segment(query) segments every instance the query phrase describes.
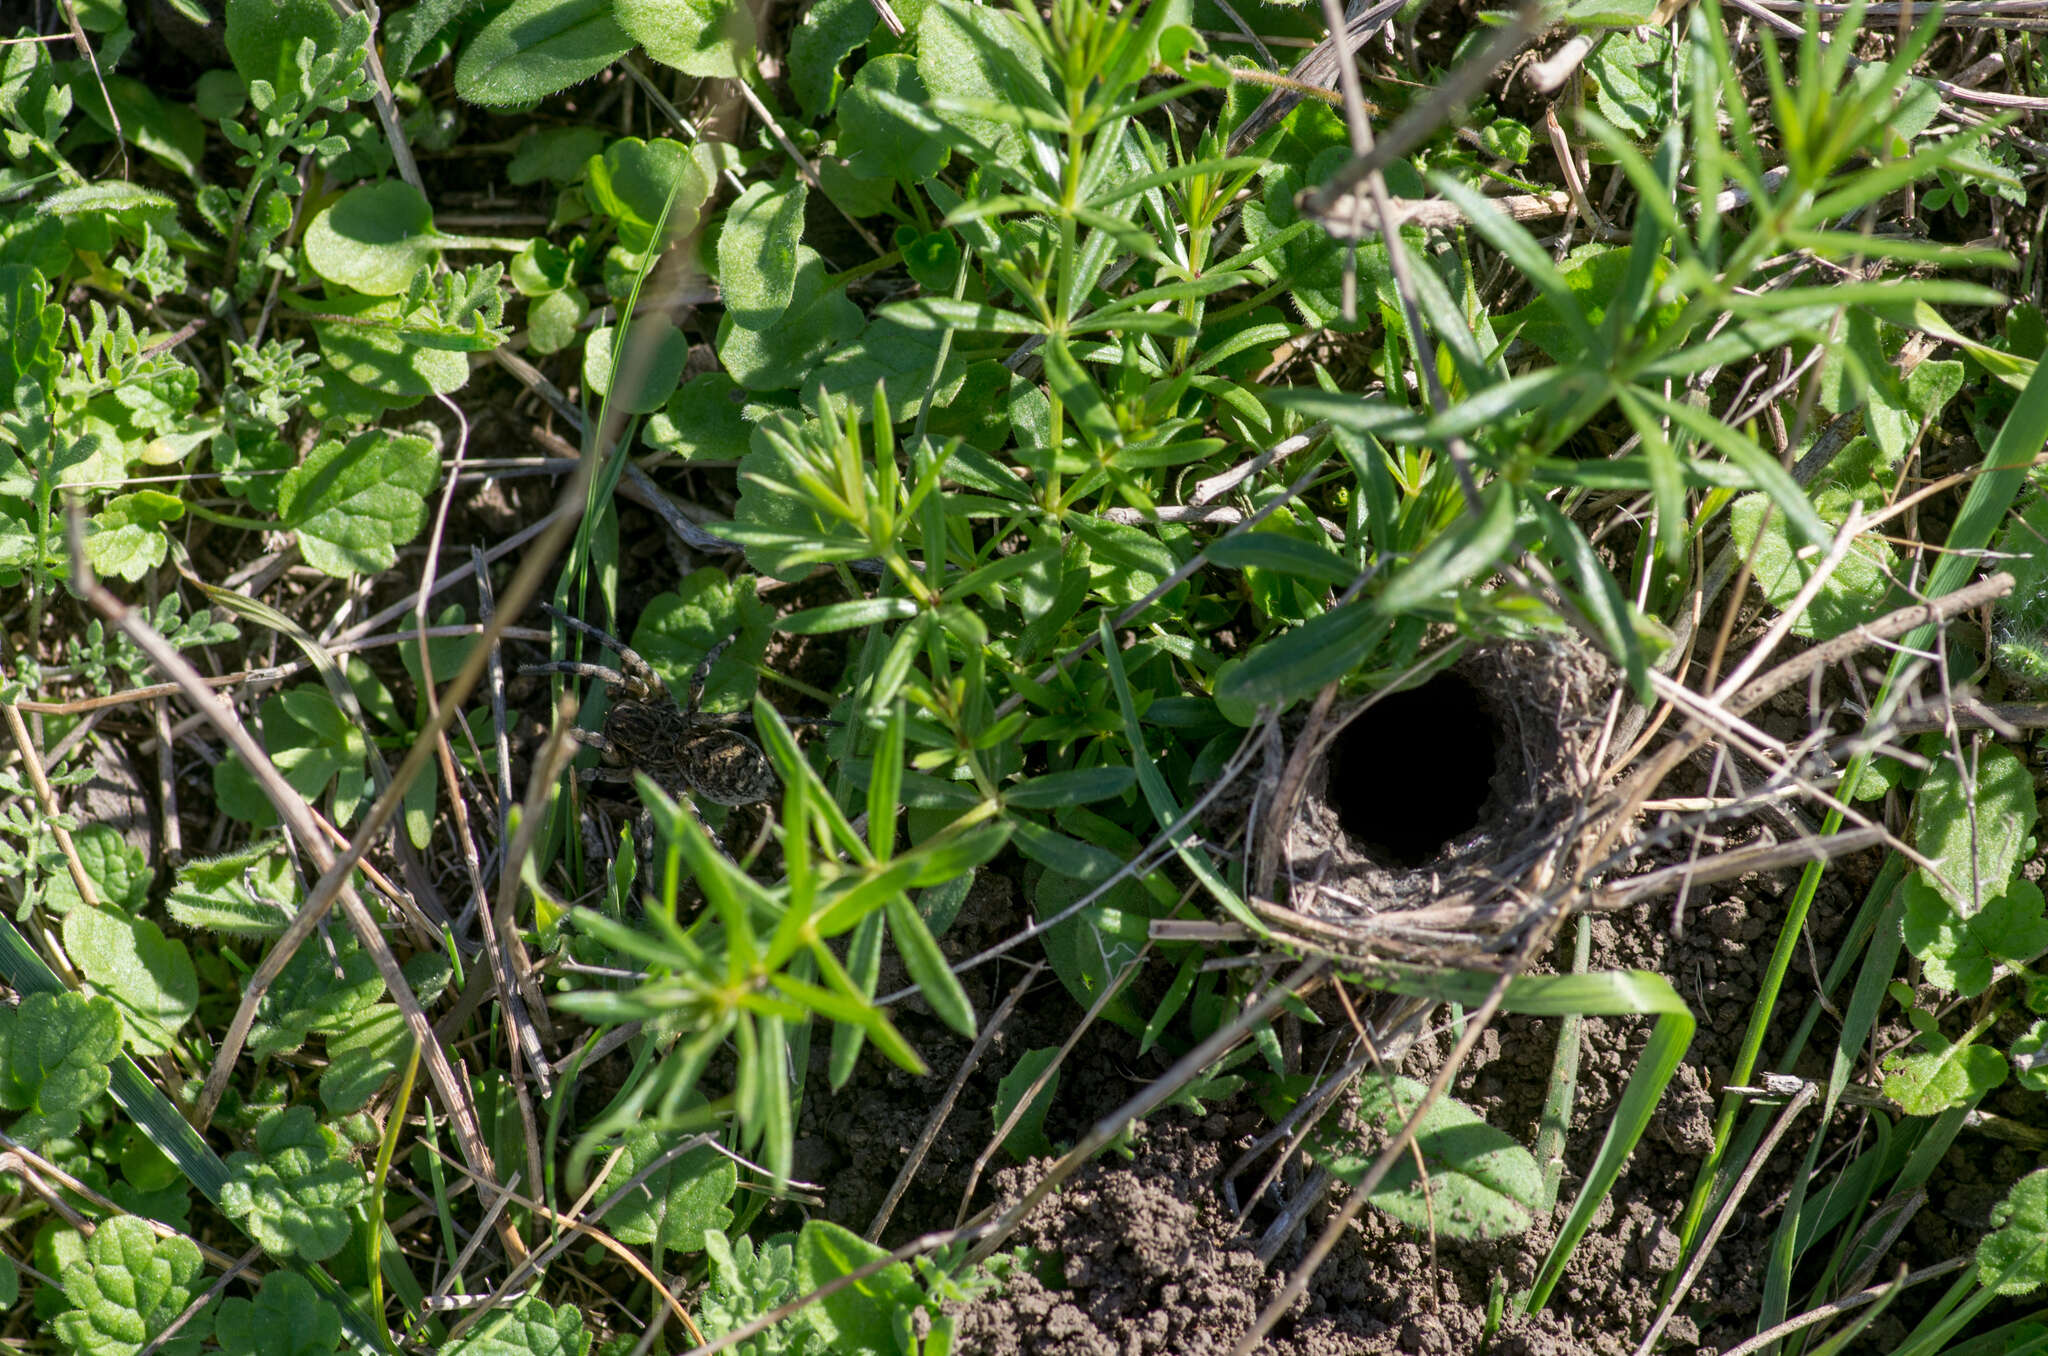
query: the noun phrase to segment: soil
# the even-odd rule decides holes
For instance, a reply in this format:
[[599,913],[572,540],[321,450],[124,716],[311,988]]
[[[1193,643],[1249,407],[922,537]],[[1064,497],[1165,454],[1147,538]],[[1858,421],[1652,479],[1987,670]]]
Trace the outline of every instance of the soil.
[[[1676,1229],[1711,1143],[1718,1091],[1734,1061],[1796,872],[1729,881],[1694,896],[1680,916],[1667,898],[1592,920],[1592,969],[1661,973],[1692,1006],[1700,1026],[1647,1131],[1541,1315],[1503,1314],[1488,1337],[1488,1306],[1530,1286],[1565,1206],[1525,1235],[1484,1243],[1435,1242],[1368,1208],[1260,1350],[1278,1353],[1629,1353],[1649,1326],[1680,1251]],[[1327,1199],[1269,1269],[1255,1247],[1273,1212],[1261,1203],[1241,1232],[1225,1204],[1220,1178],[1271,1122],[1244,1097],[1197,1113],[1170,1108],[1139,1127],[1126,1158],[1107,1153],[1071,1176],[1012,1237],[1027,1262],[976,1301],[956,1306],[960,1353],[1101,1356],[1228,1352],[1291,1274],[1335,1201]],[[897,1017],[934,1069],[921,1080],[868,1056],[845,1089],[826,1095],[825,1051],[813,1050],[797,1173],[822,1187],[824,1215],[864,1231],[968,1048],[912,1002]],[[1030,996],[990,1044],[880,1239],[887,1246],[957,1222],[974,1161],[991,1139],[996,1083],[1023,1052],[1063,1041],[1075,1011],[1048,975],[1042,1002]],[[1766,1165],[1659,1350],[1713,1354],[1754,1334],[1772,1228],[1806,1141],[1795,1134]],[[1485,1034],[1451,1093],[1521,1144],[1533,1142],[1557,1037],[1557,1021],[1507,1015]],[[1969,1248],[2004,1189],[2033,1163],[2016,1150],[1988,1154],[1965,1138],[1936,1179],[1932,1199],[1895,1251],[1917,1266]],[[1167,1065],[1121,1030],[1101,1024],[1082,1038],[1064,1069],[1046,1132],[1062,1147]],[[1587,1020],[1561,1200],[1571,1201],[1650,1033],[1649,1020]],[[1822,881],[1790,994],[1812,993],[1880,860],[1875,853],[1838,863]],[[942,947],[956,959],[1012,932],[1025,920],[1021,890],[996,872],[985,873]],[[968,1207],[1005,1207],[1022,1198],[1051,1160],[1015,1165],[999,1150]],[[990,1013],[1020,974],[1008,964],[969,972],[977,1011]],[[1426,1080],[1451,1049],[1443,1035],[1410,1050],[1403,1071]],[[1766,1068],[1805,1013],[1783,1004],[1765,1046]],[[1882,1350],[1906,1331],[1898,1317],[1873,1327],[1860,1350]],[[1800,1072],[1819,1074],[1831,1024],[1823,1017]]]

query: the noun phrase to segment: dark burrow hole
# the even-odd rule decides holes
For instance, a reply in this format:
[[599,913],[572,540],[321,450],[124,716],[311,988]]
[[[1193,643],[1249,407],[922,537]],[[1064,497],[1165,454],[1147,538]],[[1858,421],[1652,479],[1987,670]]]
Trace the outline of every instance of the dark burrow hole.
[[1497,767],[1499,725],[1471,682],[1448,672],[1414,688],[1387,695],[1351,722],[1338,737],[1329,754],[1327,797],[1352,842],[1383,865],[1414,869],[1428,863],[1450,842],[1477,826]]

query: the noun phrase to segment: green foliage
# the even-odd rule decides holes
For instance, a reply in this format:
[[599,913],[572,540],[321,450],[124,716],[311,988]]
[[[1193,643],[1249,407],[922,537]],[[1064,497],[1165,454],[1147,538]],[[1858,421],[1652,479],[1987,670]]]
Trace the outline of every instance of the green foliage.
[[456,69],[456,88],[464,99],[489,107],[516,108],[591,78],[632,49],[634,41],[615,17],[613,0],[515,0],[466,45]]
[[[777,1235],[758,1244],[744,1235],[730,1241],[722,1231],[705,1234],[705,1249],[709,1263],[708,1282],[699,1297],[698,1322],[708,1339],[720,1338],[795,1296],[797,1283],[793,1244],[789,1235]],[[807,1356],[823,1349],[809,1324],[784,1322],[731,1347],[740,1356]]]
[[334,1307],[318,1296],[309,1282],[293,1272],[278,1269],[265,1276],[254,1301],[233,1297],[222,1299],[215,1313],[215,1334],[226,1356],[324,1356],[341,1348],[345,1330]]
[[269,1113],[256,1125],[255,1150],[236,1152],[227,1161],[231,1174],[221,1193],[222,1209],[274,1258],[318,1261],[336,1254],[347,1240],[352,1228],[352,1209],[370,1196],[370,1186],[359,1167],[347,1158],[336,1133],[319,1123],[311,1107],[300,1105]]
[[592,1337],[584,1330],[582,1316],[574,1306],[553,1307],[536,1297],[527,1297],[509,1311],[494,1313],[482,1321],[470,1334],[442,1349],[447,1356],[587,1356]]
[[[895,1261],[801,1311],[800,1318],[824,1349],[847,1356],[892,1356],[917,1349],[910,1327],[911,1316],[922,1304],[924,1295],[909,1264]],[[815,1218],[804,1225],[795,1245],[797,1287],[805,1293],[887,1256],[886,1251],[839,1226]]]
[[739,328],[759,331],[773,324],[788,309],[793,296],[797,272],[797,250],[802,231],[807,190],[801,179],[777,184],[754,184],[729,208],[717,245],[718,274],[727,314]]
[[[325,689],[317,686],[301,686],[266,698],[260,710],[266,751],[290,786],[311,801],[322,797],[332,785],[334,818],[345,823],[352,820],[368,788],[365,760],[368,752],[364,731],[344,713]],[[223,809],[230,815],[259,826],[275,823],[275,810],[236,757],[217,764],[213,781]]]
[[134,1356],[148,1346],[169,1356],[196,1356],[213,1323],[206,1310],[182,1325],[175,1337],[157,1340],[205,1289],[204,1266],[198,1247],[185,1237],[160,1237],[147,1222],[127,1215],[102,1221],[84,1245],[80,1259],[65,1267],[61,1279],[66,1309],[55,1317],[53,1330],[69,1351],[81,1356]]
[[262,997],[247,1043],[252,1056],[263,1057],[296,1051],[313,1031],[338,1032],[347,1028],[355,1016],[383,996],[385,986],[372,958],[349,936],[325,946],[320,939],[301,946]]
[[1607,122],[1641,143],[1654,140],[1660,130],[1672,120],[1673,112],[1669,105],[1673,63],[1677,55],[1667,37],[1661,32],[1645,38],[1631,33],[1614,33],[1607,36],[1588,57],[1585,68],[1598,111]]
[[2048,495],[2036,495],[2007,525],[1996,544],[2002,567],[2015,575],[2014,591],[1996,604],[1997,625],[1993,655],[2000,668],[2025,689],[2037,693],[2048,690]]
[[1938,868],[1938,875],[1919,875],[1963,918],[1970,918],[2007,889],[2030,838],[2038,813],[2032,775],[2022,760],[2002,745],[1988,744],[1961,758],[1940,757],[1921,784],[1915,803],[1915,846]]
[[396,546],[413,540],[426,523],[426,496],[440,477],[440,462],[429,439],[372,430],[343,442],[322,442],[279,483],[278,515],[299,530],[299,551],[312,566],[334,576],[375,573],[397,560]]
[[667,229],[671,238],[686,236],[695,229],[700,208],[711,192],[711,178],[706,158],[673,139],[659,138],[647,141],[629,137],[617,139],[587,162],[588,190],[594,207],[616,220],[620,246],[634,256],[643,253],[652,245],[654,228],[668,205]]
[[213,858],[190,861],[181,867],[166,900],[167,913],[183,926],[235,935],[268,937],[282,931],[301,898],[291,864],[277,839],[259,840],[238,851]]
[[1997,1294],[2025,1295],[2048,1283],[2048,1169],[2028,1174],[2013,1185],[2007,1196],[1992,1210],[1992,1229],[1977,1245],[1975,1261],[1979,1273]]
[[[726,1206],[738,1184],[738,1170],[732,1159],[705,1144],[671,1159],[643,1179],[633,1194],[606,1214],[607,1229],[621,1241],[634,1244],[655,1244],[668,1253],[703,1252],[707,1234],[722,1235],[733,1216]],[[683,1136],[650,1130],[627,1136],[621,1156],[598,1190],[601,1196],[609,1194],[682,1141]]]
[[11,1138],[32,1148],[73,1133],[83,1112],[105,1094],[110,1082],[110,1065],[121,1053],[122,1025],[119,1011],[110,999],[70,993],[34,993],[13,1009],[0,1009],[0,1110],[19,1113],[6,1128]]
[[1975,914],[1961,914],[1917,873],[1899,887],[1904,904],[1903,927],[1906,946],[1922,960],[1928,980],[1965,997],[1981,994],[1991,982],[1994,965],[1999,961],[2023,962],[2048,950],[2048,926],[2041,889],[2030,881],[2016,880]]
[[1913,1005],[1910,989],[1895,984],[1893,992],[1916,1030],[1917,1053],[1896,1052],[1886,1058],[1883,1065],[1883,1091],[1909,1115],[1931,1116],[1954,1107],[1970,1105],[2004,1082],[2010,1067],[2005,1054],[1975,1042],[1989,1024],[1985,1018],[1960,1039],[1952,1040],[1941,1033],[1936,1017]]
[[740,0],[616,0],[614,12],[620,25],[653,59],[690,75],[700,77],[740,77],[751,62],[756,35],[753,11]]
[[789,55],[792,88],[800,104],[812,115],[830,112],[844,86],[839,67],[845,58],[867,41],[878,21],[873,5],[862,0],[820,0],[807,8],[802,20],[790,36]]
[[184,942],[166,937],[159,925],[109,905],[96,909],[79,906],[66,913],[61,930],[65,951],[92,986],[112,1001],[122,1016],[128,1048],[142,1054],[159,1054],[168,1050],[177,1030],[197,1011],[200,982]]
[[[98,899],[105,904],[132,914],[146,903],[152,877],[143,851],[130,845],[113,826],[105,824],[87,824],[72,832],[73,845],[81,865],[92,882]],[[67,871],[52,877],[43,905],[54,913],[65,914],[82,903],[73,879]]]
[[583,370],[584,382],[596,394],[609,396],[616,407],[635,414],[647,414],[664,407],[678,387],[688,355],[688,344],[679,330],[663,321],[636,327],[634,334],[647,345],[637,385],[613,389],[612,350],[616,332],[609,326],[593,329],[586,343]]
[[[934,1016],[970,1036],[979,1019],[942,943],[979,869],[1053,926],[1038,941],[1067,994],[1169,1056],[1229,1021],[1253,979],[1155,924],[1216,914],[1257,925],[1198,804],[1261,711],[1384,688],[1459,637],[1590,633],[1645,694],[1670,620],[1691,605],[1689,566],[1726,535],[1772,608],[1787,608],[1851,513],[1889,509],[1908,473],[1955,458],[1953,429],[1996,422],[2041,346],[2038,315],[2015,309],[1995,346],[1952,331],[1937,307],[1989,306],[2004,254],[1866,226],[1865,212],[1920,181],[1926,220],[2017,190],[1996,129],[1957,132],[1919,69],[1931,27],[1852,71],[1846,35],[1749,62],[1711,2],[1659,27],[1648,0],[1582,0],[1565,22],[1606,31],[1586,55],[1574,142],[1600,166],[1596,241],[1563,253],[1481,195],[1553,187],[1531,131],[1488,102],[1383,167],[1390,190],[1453,210],[1464,224],[1381,234],[1321,199],[1353,157],[1343,117],[1312,99],[1255,138],[1232,136],[1268,89],[1206,52],[1190,5],[897,3],[908,33],[886,32],[868,0],[819,0],[780,44],[734,0],[426,0],[372,26],[319,0],[229,0],[223,29],[234,70],[202,74],[190,106],[121,71],[125,12],[103,0],[76,6],[100,60],[42,41],[0,50],[0,587],[26,593],[27,645],[9,632],[6,701],[45,697],[39,657],[101,695],[156,679],[123,636],[75,626],[65,516],[77,505],[90,567],[182,648],[224,644],[208,673],[258,665],[235,624],[187,614],[191,579],[276,533],[314,574],[243,573],[313,609],[385,594],[425,522],[444,448],[387,415],[464,389],[498,399],[515,373],[595,438],[609,410],[738,557],[651,585],[601,479],[556,599],[623,626],[678,700],[714,649],[701,711],[753,718],[785,794],[765,811],[692,807],[644,786],[654,838],[602,824],[567,777],[527,859],[502,864],[480,805],[501,754],[456,732],[457,785],[414,783],[395,875],[437,926],[505,871],[520,943],[548,954],[543,1040],[612,1032],[624,1078],[578,1066],[531,1106],[512,1095],[503,1009],[465,1009],[463,1068],[501,1170],[537,1145],[549,1207],[594,1154],[623,1146],[605,1192],[696,1132],[765,1160],[770,1191],[789,1174],[819,1036],[832,1084],[851,1078],[865,1046],[921,1071],[880,981],[888,947]],[[0,1111],[122,1205],[219,1233],[208,1153],[176,1115],[144,1124],[152,1080],[196,1086],[248,973],[302,902],[298,866],[281,839],[228,837],[180,865],[156,916],[153,864],[107,828],[49,814],[15,768],[0,768],[0,863],[29,953],[54,935],[86,988],[0,1011]],[[413,1061],[412,1032],[352,932],[331,926],[303,944],[263,996],[212,1126],[246,1137],[220,1198],[265,1249],[298,1262],[170,1344],[313,1351],[380,1341],[357,1296],[416,1307],[426,1289],[375,1223],[372,1181],[314,1109],[374,1145],[368,1107]],[[1956,1113],[2005,1081],[2039,1092],[2041,1031],[1994,1049],[2048,939],[2040,891],[2021,875],[2037,810],[2025,763],[1994,745],[1932,760],[1913,819],[1932,868],[1899,887],[1895,932],[1928,984],[1977,1001],[1960,1037],[1927,1012],[1882,1072],[1908,1116]],[[763,1241],[733,1160],[706,1146],[660,1168],[604,1221],[625,1246],[706,1255],[703,1326],[714,1337],[882,1254],[828,1222]],[[238,698],[292,789],[352,828],[369,799],[372,744],[409,748],[426,706],[410,651],[354,657],[338,681]],[[1532,1158],[1456,1103],[1439,1102],[1374,1202],[1413,1228],[1488,1239],[1527,1229],[1542,1195]],[[1682,1001],[1638,976],[1583,976],[1514,990],[1544,1011],[1653,1013],[1657,1029],[1529,1299],[1542,1303],[1638,1138],[1692,1028]],[[987,1279],[926,1260],[895,1264],[741,1346],[756,1353],[947,1350],[945,1306]],[[71,1348],[132,1351],[162,1326],[184,1254],[113,1223],[62,1251]],[[2042,499],[1960,536],[1942,568],[1975,567],[1986,544],[2018,575],[1975,683],[2048,690]],[[1796,394],[1865,428],[1805,490],[1722,384],[1758,366],[1813,375]],[[1913,552],[1866,531],[1794,626],[1803,637],[1840,635],[1923,586]],[[466,1003],[506,1004],[465,918],[435,943],[381,918],[422,1003],[437,1004],[460,963]],[[546,1290],[445,1345],[463,1352],[584,1352],[581,1314]],[[1309,1152],[1354,1181],[1421,1087],[1383,1076],[1363,1085],[1362,1134],[1318,1129]],[[454,235],[445,164],[476,162],[526,192],[506,238]],[[433,1182],[443,1229],[475,1222],[446,1186],[445,1088],[427,1121],[392,1112],[393,1171]],[[1979,1252],[1981,1278],[2000,1289],[2036,1272],[2037,1191],[2023,1182]],[[1198,1113],[1282,1067],[1276,1033],[1264,1028],[1169,1099]],[[474,878],[430,901],[442,791],[470,807]],[[214,766],[219,809],[254,826],[276,812],[232,755]],[[715,118],[731,146],[683,121],[736,95],[738,79],[778,128]],[[1013,1156],[1049,1153],[1047,1086],[1005,1141]],[[998,1125],[1053,1057],[1026,1052],[997,1089]],[[801,744],[774,709],[798,692],[829,719]],[[55,844],[63,828],[104,904],[86,907]],[[1945,338],[1966,361],[1908,361],[1909,335]],[[626,850],[586,872],[581,819]],[[1393,118],[1420,93],[1398,84],[1367,92]],[[77,756],[51,773],[64,792],[91,775]],[[343,618],[295,616],[327,643]],[[466,639],[433,654],[445,681]]]
[[[1055,1150],[1043,1131],[1043,1123],[1059,1084],[1059,1076],[1056,1072],[1036,1093],[1003,1141],[1004,1148],[1020,1163],[1035,1157],[1050,1157]],[[1056,1046],[1024,1052],[998,1085],[992,1113],[994,1124],[998,1130],[1007,1122],[1027,1093],[1060,1052]]]
[[[1372,1204],[1412,1228],[1458,1239],[1490,1239],[1527,1231],[1539,1207],[1541,1174],[1533,1154],[1467,1107],[1447,1097],[1435,1100],[1423,1114],[1412,1139],[1416,1153],[1403,1152],[1370,1197]],[[1395,1134],[1414,1114],[1429,1089],[1417,1080],[1391,1075],[1368,1076],[1360,1085],[1359,1121],[1376,1137]],[[1369,1140],[1362,1145],[1326,1120],[1311,1137],[1311,1154],[1339,1178],[1356,1184],[1373,1164],[1378,1147]]]
[[403,182],[389,180],[353,188],[315,217],[307,229],[304,243],[309,264],[324,279],[371,295],[388,296],[403,292],[420,269],[430,268],[438,256],[429,206],[419,192]]
[[[576,926],[611,949],[653,968],[654,978],[629,990],[588,989],[559,998],[561,1006],[606,1024],[661,1017],[689,1036],[627,1105],[613,1108],[612,1119],[623,1127],[642,1119],[651,1104],[654,1127],[688,1127],[688,1101],[712,1052],[730,1038],[742,1052],[763,1051],[768,1069],[780,1070],[790,1027],[819,1015],[855,1029],[902,1067],[921,1073],[924,1064],[825,943],[884,910],[901,952],[943,1017],[972,1032],[972,1011],[951,972],[930,962],[937,949],[904,891],[956,876],[993,856],[1008,835],[1002,826],[963,823],[900,855],[871,847],[856,836],[802,759],[780,717],[757,697],[754,715],[787,788],[783,826],[790,874],[775,888],[748,877],[714,847],[694,813],[679,806],[642,774],[638,785],[665,845],[661,906],[648,910],[651,931],[637,932],[599,913],[577,910]],[[746,1076],[733,1106],[744,1146],[759,1144],[776,1177],[786,1176],[795,1139],[788,1086],[779,1075],[760,1077],[742,1054]],[[711,905],[687,929],[674,920],[673,894],[685,864]],[[765,935],[754,927],[755,917],[777,921]]]

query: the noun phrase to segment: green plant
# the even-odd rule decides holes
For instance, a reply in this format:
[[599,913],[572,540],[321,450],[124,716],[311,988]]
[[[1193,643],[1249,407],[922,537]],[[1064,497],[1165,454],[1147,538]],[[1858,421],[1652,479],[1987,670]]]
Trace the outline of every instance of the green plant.
[[[193,1237],[247,1236],[278,1266],[189,1318],[162,1350],[375,1347],[570,1353],[635,1341],[535,1243],[600,1198],[607,1244],[652,1254],[646,1274],[581,1254],[620,1306],[674,1311],[633,1286],[684,1269],[707,1337],[723,1337],[826,1285],[840,1288],[740,1344],[754,1352],[946,1352],[953,1305],[1002,1278],[953,1247],[897,1257],[820,1217],[791,1228],[800,1124],[876,1052],[923,1073],[908,996],[963,1038],[982,1022],[947,931],[989,888],[1018,898],[1035,945],[1076,1008],[1133,1037],[1144,1092],[1070,1142],[1055,1046],[1007,1059],[991,1117],[1013,1157],[1141,1151],[1133,1121],[1175,1107],[1199,1117],[1244,1093],[1303,1120],[1308,1156],[1410,1228],[1491,1240],[1532,1228],[1557,1194],[1574,1071],[1561,1048],[1543,1162],[1448,1095],[1392,1069],[1314,1090],[1298,1038],[1332,1010],[1266,993],[1274,892],[1219,807],[1306,701],[1375,694],[1449,660],[1446,640],[1590,636],[1650,705],[1685,679],[1705,561],[1741,562],[1769,617],[1818,642],[1961,584],[1986,553],[2015,574],[1982,658],[1907,636],[1975,682],[2037,692],[2044,677],[2041,317],[2016,307],[1994,342],[1972,337],[2006,253],[1877,228],[1907,186],[1936,222],[2025,200],[2000,128],[1943,116],[1931,23],[1873,46],[1819,32],[1741,52],[1712,0],[1659,27],[1648,7],[1587,1],[1564,11],[1589,42],[1563,127],[1611,190],[1569,250],[1483,195],[1557,190],[1506,95],[1380,159],[1377,188],[1443,211],[1390,233],[1339,105],[1314,98],[1237,144],[1272,75],[1222,51],[1207,11],[1177,1],[895,5],[820,0],[781,38],[728,0],[426,0],[388,18],[312,0],[229,0],[222,29],[233,68],[203,73],[189,104],[145,87],[121,7],[80,1],[79,32],[0,49],[0,635],[14,765],[0,767],[0,971],[24,999],[0,1014],[0,1108],[9,1137],[82,1183],[91,1238],[24,1196],[51,1339],[74,1351],[139,1351],[205,1292]],[[2015,749],[1990,741],[1849,762],[1838,802],[1911,791],[1914,852],[1887,865],[1825,990],[1854,975],[1822,1106],[1833,1117],[1889,997],[1915,1034],[1872,1061],[1897,1112],[1834,1178],[1799,1177],[1774,1240],[1764,1317],[1788,1311],[1798,1259],[1853,1278],[1873,1198],[1911,1198],[1992,1092],[2041,1093],[2043,919],[2033,776]],[[573,775],[517,785],[509,716],[467,699],[490,652],[414,567],[435,500],[480,476],[519,389],[551,407],[548,472],[579,458],[555,603],[624,631],[680,699],[709,655],[701,712],[752,716],[784,793],[764,819],[639,788],[653,834],[610,825]],[[1330,974],[1475,1031],[1495,1012],[1650,1017],[1652,1029],[1518,1310],[1549,1303],[1686,1051],[1695,1016],[1663,976],[1393,965],[1330,946]],[[63,800],[94,775],[95,709],[174,669],[149,632],[199,660],[173,704],[218,687],[258,736],[181,767],[169,708],[154,722],[163,779],[216,836],[170,869]],[[2040,1181],[2025,1177],[1907,1348],[1931,1352],[2039,1277]],[[1902,486],[1932,463],[1970,481],[1932,572],[1899,515]],[[691,571],[651,598],[620,490],[680,514]],[[1754,1071],[1820,875],[1802,879],[1735,1074]],[[519,208],[465,228],[449,164],[499,159]],[[1685,1242],[1765,1132],[1728,1106]],[[487,1226],[526,1296],[457,1314],[427,1294],[470,1295]],[[1862,425],[1808,481],[1817,439],[1768,432],[1781,404]],[[294,801],[315,805],[376,869],[318,882],[328,845]],[[523,603],[535,575],[485,566],[477,604]],[[76,606],[91,576],[134,603],[124,628]],[[1372,115],[1391,134],[1424,92],[1378,80]],[[1451,36],[1449,81],[1494,38],[1476,24]],[[1310,33],[1314,16],[1258,12],[1251,36]],[[1982,468],[1953,450],[1966,424],[1993,450]],[[455,1072],[414,1103],[413,1061]],[[828,723],[800,742],[785,699]],[[262,649],[282,634],[310,681]],[[910,987],[880,992],[892,949]]]

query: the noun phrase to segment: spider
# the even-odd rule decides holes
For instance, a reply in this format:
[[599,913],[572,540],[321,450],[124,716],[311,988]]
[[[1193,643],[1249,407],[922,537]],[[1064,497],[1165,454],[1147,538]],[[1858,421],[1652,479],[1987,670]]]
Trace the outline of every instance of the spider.
[[763,751],[752,739],[728,727],[748,717],[703,714],[698,708],[709,670],[733,639],[730,635],[713,646],[691,674],[686,705],[678,708],[646,661],[622,641],[545,603],[541,605],[550,616],[618,654],[621,668],[563,660],[523,666],[522,673],[566,673],[603,679],[613,699],[601,732],[575,731],[576,740],[603,752],[607,764],[591,772],[592,780],[629,782],[634,771],[644,772],[678,802],[689,792],[720,805],[736,807],[770,800],[782,786]]

